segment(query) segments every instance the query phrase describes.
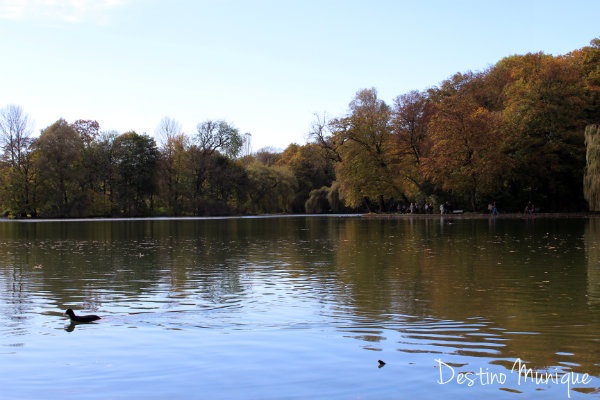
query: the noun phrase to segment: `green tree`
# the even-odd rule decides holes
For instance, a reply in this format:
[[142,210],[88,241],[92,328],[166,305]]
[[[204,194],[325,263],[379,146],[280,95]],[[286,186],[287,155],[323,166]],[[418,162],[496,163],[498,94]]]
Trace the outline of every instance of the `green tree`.
[[238,213],[246,200],[249,183],[248,174],[241,164],[219,153],[215,153],[209,158],[205,184],[205,192],[206,196],[213,204],[214,211],[211,215],[215,213],[222,214]]
[[146,135],[140,135],[134,132],[128,132],[116,138],[114,142],[116,185],[115,189],[117,202],[122,214],[129,216],[147,215],[152,208],[151,199],[156,190],[156,166],[158,158],[158,150],[154,139]]
[[244,141],[238,130],[231,125],[224,121],[216,121],[209,120],[197,125],[197,133],[196,138],[198,147],[205,153],[211,154],[218,150],[221,153],[231,158],[235,158],[240,154]]
[[349,211],[344,205],[344,202],[340,199],[340,195],[339,191],[340,187],[339,183],[333,182],[331,186],[327,187],[323,187],[311,191],[310,195],[305,204],[306,212],[311,213],[325,213],[330,212],[337,213]]
[[250,202],[248,208],[253,212],[263,213],[288,212],[292,212],[292,205],[297,187],[297,182],[290,168],[285,166],[265,166],[259,162],[255,162],[247,168],[248,177],[250,182],[249,193]]
[[277,165],[282,156],[282,152],[274,147],[268,146],[269,147],[264,147],[256,151],[253,156],[253,160],[255,160],[266,166],[272,166]]
[[115,150],[115,141],[119,135],[115,132],[105,132],[100,135],[84,149],[84,156],[83,161],[85,165],[86,175],[86,180],[88,187],[88,194],[87,198],[88,204],[87,211],[90,216],[103,216],[120,215],[119,209],[114,195],[117,182],[116,163],[117,156]]
[[188,151],[189,156],[190,186],[192,190],[189,197],[195,214],[202,215],[208,213],[205,209],[207,205],[205,189],[207,188],[207,178],[210,173],[209,169],[215,164],[210,163],[212,158],[217,152],[230,158],[234,158],[238,156],[240,152],[244,141],[238,130],[224,121],[216,121],[208,120],[197,125],[197,134],[193,137],[192,144]]
[[330,210],[330,206],[326,196],[329,194],[329,188],[325,186],[321,187],[322,188],[311,190],[308,198],[305,203],[305,210],[307,213],[314,214],[326,213]]

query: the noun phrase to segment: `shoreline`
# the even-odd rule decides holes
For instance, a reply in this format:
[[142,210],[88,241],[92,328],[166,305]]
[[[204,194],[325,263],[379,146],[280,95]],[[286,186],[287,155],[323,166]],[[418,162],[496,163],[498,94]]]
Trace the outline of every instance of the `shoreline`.
[[15,222],[22,222],[26,223],[39,222],[78,222],[127,221],[145,221],[210,220],[245,219],[284,218],[318,217],[333,218],[389,219],[407,220],[414,219],[523,219],[523,220],[542,218],[547,219],[600,218],[600,213],[590,212],[567,212],[526,214],[520,213],[501,213],[495,216],[487,213],[480,213],[464,212],[466,213],[439,214],[441,213],[427,214],[375,213],[325,214],[273,214],[251,215],[209,216],[179,216],[167,217],[163,216],[151,217],[93,217],[71,218],[0,218],[0,223]]
[[402,214],[398,213],[382,214],[364,214],[360,217],[370,219],[432,219],[516,219],[530,219],[543,218],[547,219],[590,218],[600,218],[600,213],[588,212],[567,212],[526,214],[522,213],[500,213],[494,216],[488,213],[477,213],[465,212],[467,213],[445,214],[436,213],[430,214]]

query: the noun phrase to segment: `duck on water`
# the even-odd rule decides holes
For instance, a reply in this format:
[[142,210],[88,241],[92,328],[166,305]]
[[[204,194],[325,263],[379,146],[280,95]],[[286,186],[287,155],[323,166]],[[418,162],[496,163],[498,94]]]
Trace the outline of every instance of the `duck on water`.
[[65,313],[65,315],[69,316],[69,317],[72,322],[87,323],[95,321],[101,319],[101,317],[94,315],[77,316],[72,309],[67,309]]

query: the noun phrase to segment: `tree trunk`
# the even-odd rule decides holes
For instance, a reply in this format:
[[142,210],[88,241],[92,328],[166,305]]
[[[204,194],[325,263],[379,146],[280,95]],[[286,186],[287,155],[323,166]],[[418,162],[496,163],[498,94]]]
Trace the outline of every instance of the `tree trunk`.
[[383,213],[386,211],[385,206],[384,196],[383,195],[379,195],[379,204],[380,212]]
[[370,203],[367,197],[365,197],[367,196],[363,197],[363,202],[366,207],[368,212],[370,213],[373,212],[371,208]]

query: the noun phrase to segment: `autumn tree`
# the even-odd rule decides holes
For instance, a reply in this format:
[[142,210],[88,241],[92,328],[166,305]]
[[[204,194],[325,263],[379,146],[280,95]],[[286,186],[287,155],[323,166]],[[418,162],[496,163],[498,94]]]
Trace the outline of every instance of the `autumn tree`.
[[323,149],[318,144],[307,144],[302,146],[295,144],[291,144],[284,150],[276,164],[289,167],[294,175],[298,185],[292,207],[294,212],[305,212],[305,203],[310,196],[311,191],[326,186],[330,186],[335,178],[332,160],[328,159]]
[[465,88],[453,95],[443,98],[437,106],[429,125],[429,132],[433,144],[428,157],[423,160],[422,169],[426,177],[443,189],[455,191],[467,198],[473,211],[477,210],[478,197],[483,187],[490,193],[501,184],[501,176],[507,162],[502,157],[501,132],[498,115],[477,104],[473,98]]
[[580,74],[583,83],[587,92],[587,98],[585,110],[587,122],[596,123],[600,120],[600,38],[595,38],[590,43],[590,45],[574,51],[563,57],[567,63],[571,64],[571,67],[577,69]]
[[432,113],[433,106],[425,94],[417,91],[410,92],[395,98],[392,120],[392,127],[399,147],[403,154],[411,156],[415,164],[419,164],[424,153],[426,152],[427,126]]
[[596,125],[588,125],[585,130],[586,154],[586,167],[583,184],[584,196],[588,203],[589,209],[593,211],[600,211],[600,126]]
[[509,66],[512,80],[504,87],[505,99],[502,114],[503,125],[509,135],[513,168],[511,172],[512,185],[522,189],[515,195],[535,200],[536,204],[542,203],[549,209],[579,208],[583,206],[583,196],[581,185],[585,163],[585,148],[583,134],[586,123],[587,94],[585,86],[577,70],[568,60],[540,53],[510,57],[500,62]]
[[390,156],[393,143],[390,120],[391,110],[388,105],[377,97],[377,91],[373,89],[365,89],[358,92],[350,104],[349,111],[345,117],[338,118],[331,121],[332,138],[325,141],[335,144],[335,149],[330,150],[338,153],[340,159],[335,168],[337,179],[341,186],[341,192],[347,204],[352,207],[363,205],[370,209],[373,203],[378,204],[381,211],[385,210],[385,201],[401,194],[400,187],[404,177],[400,177]]
[[83,141],[84,145],[89,146],[98,136],[100,132],[100,126],[98,122],[94,120],[86,120],[80,119],[71,124],[72,128],[77,132]]
[[397,165],[400,172],[408,181],[412,183],[414,188],[422,192],[426,191],[420,168],[422,159],[427,156],[431,146],[431,141],[428,134],[428,125],[434,110],[433,104],[426,94],[418,91],[411,92],[398,96],[394,101],[391,124],[395,143],[391,150],[391,156]]
[[80,215],[83,210],[85,202],[85,194],[81,192],[81,181],[83,177],[82,157],[83,151],[83,140],[73,127],[64,120],[61,119],[42,131],[39,138],[34,142],[35,163],[40,175],[40,190],[39,194],[40,206],[40,213],[44,215],[62,217]]

